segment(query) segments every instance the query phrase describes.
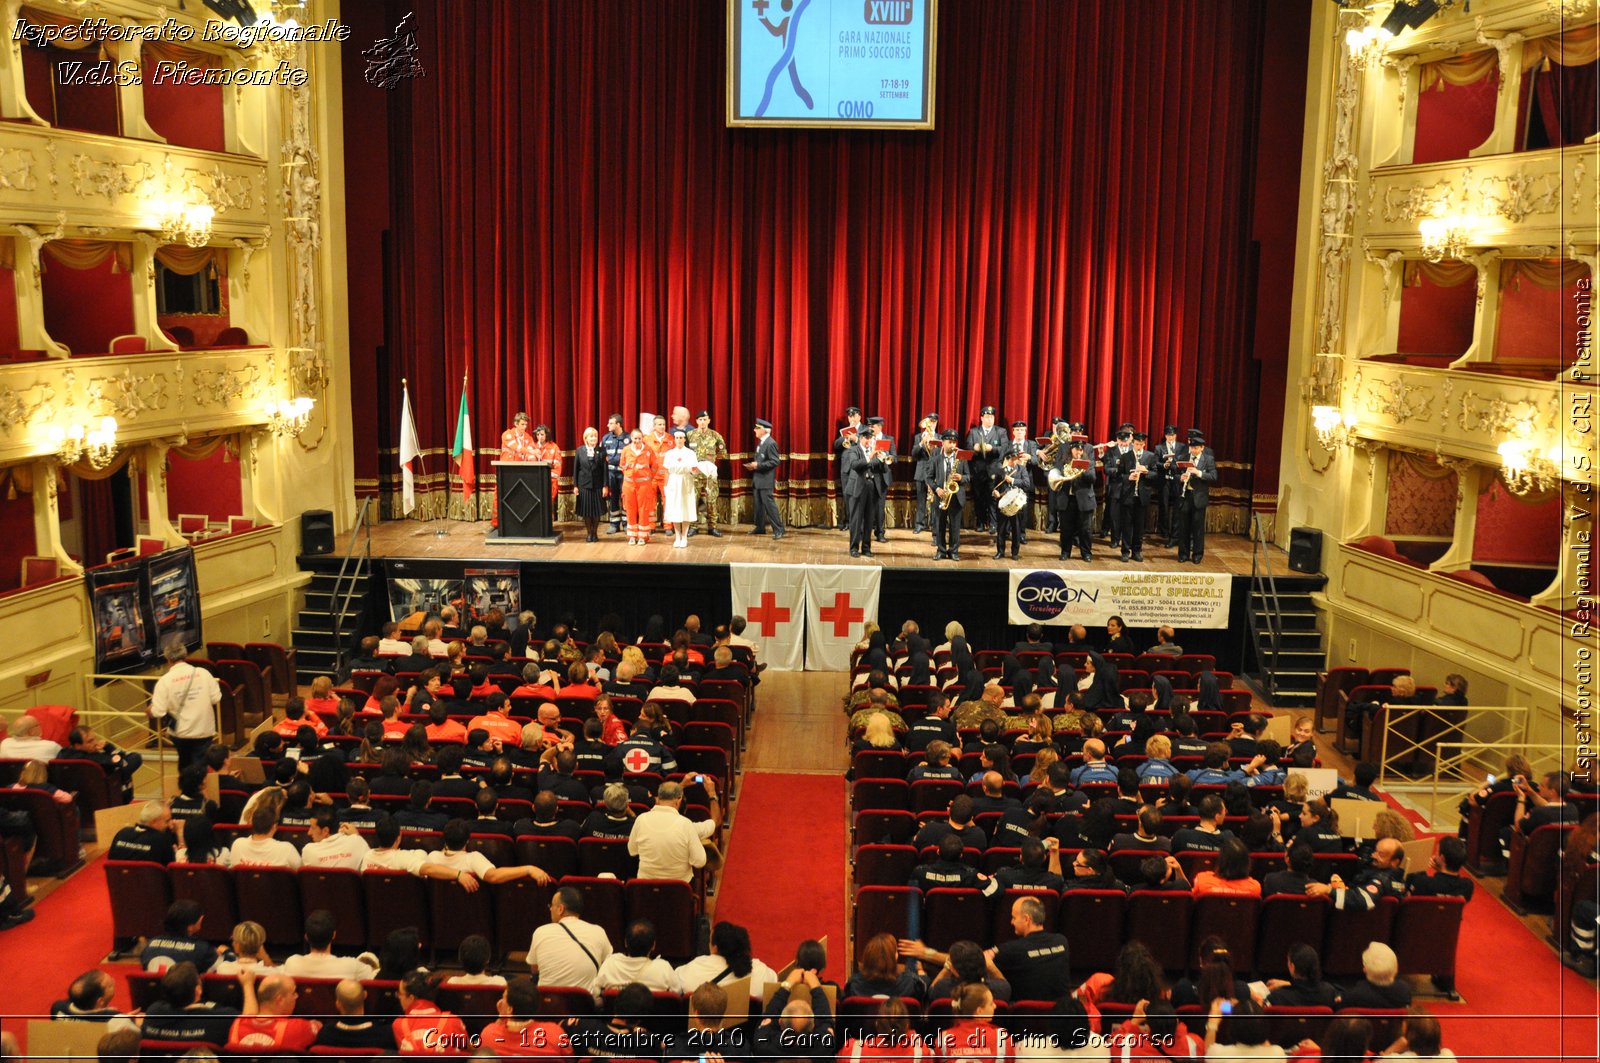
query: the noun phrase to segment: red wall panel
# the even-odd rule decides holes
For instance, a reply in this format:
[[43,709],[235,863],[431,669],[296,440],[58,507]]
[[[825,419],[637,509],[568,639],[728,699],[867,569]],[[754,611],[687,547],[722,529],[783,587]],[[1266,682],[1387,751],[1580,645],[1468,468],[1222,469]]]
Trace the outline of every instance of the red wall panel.
[[1498,73],[1492,73],[1473,84],[1458,86],[1441,81],[1419,94],[1413,157],[1414,164],[1467,158],[1470,151],[1487,139],[1493,128],[1498,84]]
[[87,270],[74,270],[45,254],[42,284],[46,330],[53,339],[68,346],[75,355],[107,353],[112,338],[133,332],[132,283],[128,273],[112,273],[115,257],[110,255],[100,265]]
[[156,63],[152,58],[145,57],[143,92],[146,122],[171,144],[218,152],[226,150],[223,114],[224,88],[219,85],[174,84],[170,78],[159,83],[155,82]]
[[175,525],[179,514],[206,514],[211,521],[222,521],[242,513],[242,489],[239,464],[227,451],[226,446],[219,446],[206,458],[191,460],[169,453],[167,485],[168,495],[168,517]]
[[1541,502],[1530,503],[1511,494],[1497,477],[1488,490],[1479,493],[1472,558],[1474,563],[1499,564],[1555,565],[1559,559],[1561,528],[1561,498],[1556,493]]
[[1557,362],[1569,367],[1575,358],[1578,344],[1579,320],[1576,282],[1564,288],[1543,288],[1523,279],[1501,290],[1495,360]]
[[1399,353],[1461,355],[1472,343],[1476,302],[1475,285],[1471,282],[1451,287],[1436,285],[1422,277],[1417,285],[1405,287],[1402,292],[1397,348]]

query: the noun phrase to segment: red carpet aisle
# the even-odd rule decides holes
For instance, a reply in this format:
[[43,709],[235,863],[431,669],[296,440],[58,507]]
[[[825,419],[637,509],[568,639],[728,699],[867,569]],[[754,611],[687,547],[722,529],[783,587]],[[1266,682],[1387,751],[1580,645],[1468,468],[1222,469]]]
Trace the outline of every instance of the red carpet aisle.
[[1560,965],[1553,951],[1535,938],[1501,902],[1481,889],[1476,890],[1464,917],[1458,952],[1457,981],[1463,1004],[1427,1000],[1424,1007],[1441,1018],[1446,1044],[1461,1060],[1516,1059],[1596,1060],[1597,1056],[1597,1020],[1600,1000],[1591,984]]
[[[47,1017],[52,1003],[64,997],[70,980],[95,967],[111,948],[111,918],[102,858],[96,858],[35,905],[37,912],[35,919],[21,927],[0,934],[0,983],[6,987],[0,1002],[0,1024],[23,1040],[26,1017]],[[116,1005],[123,1008],[129,1005],[125,978],[117,976],[133,968],[130,964],[104,965],[117,982]]]
[[743,776],[726,868],[716,900],[715,917],[748,927],[756,956],[777,970],[790,962],[800,941],[827,935],[830,955],[827,976],[842,983],[849,973],[845,933],[845,793],[841,774],[796,774],[747,771]]

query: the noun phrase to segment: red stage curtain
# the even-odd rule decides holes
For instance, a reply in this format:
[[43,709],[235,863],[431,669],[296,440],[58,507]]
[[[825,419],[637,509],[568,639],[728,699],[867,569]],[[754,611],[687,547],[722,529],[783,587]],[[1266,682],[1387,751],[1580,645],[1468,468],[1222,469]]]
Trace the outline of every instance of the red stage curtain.
[[[394,7],[390,24],[414,6],[425,76],[387,93],[347,95],[347,121],[372,122],[374,99],[389,110],[389,262],[353,262],[353,273],[387,268],[389,319],[378,361],[377,415],[358,408],[357,431],[375,435],[383,482],[392,481],[400,376],[409,377],[429,473],[442,471],[463,370],[471,368],[476,439],[490,449],[517,408],[551,424],[563,448],[610,413],[708,406],[734,451],[749,451],[754,417],[772,418],[786,460],[779,491],[793,519],[820,520],[834,420],[849,402],[885,416],[905,446],[926,410],[963,429],[986,401],[1043,433],[1052,414],[1071,414],[1102,440],[1125,418],[1156,434],[1165,422],[1204,428],[1224,470],[1212,523],[1243,530],[1258,412],[1251,226],[1258,143],[1265,9],[1263,0],[961,2],[940,5],[935,132],[734,131],[726,128],[723,0],[559,3],[487,0],[465,14],[459,5],[423,0]],[[350,197],[365,196],[372,160],[351,158]],[[361,68],[354,37],[345,62]]]

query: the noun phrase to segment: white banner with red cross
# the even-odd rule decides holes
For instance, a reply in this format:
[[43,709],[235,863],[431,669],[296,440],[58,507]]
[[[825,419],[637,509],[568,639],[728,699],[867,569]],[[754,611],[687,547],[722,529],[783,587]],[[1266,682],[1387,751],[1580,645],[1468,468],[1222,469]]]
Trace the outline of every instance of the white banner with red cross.
[[812,566],[805,567],[806,613],[805,669],[819,671],[848,671],[852,650],[862,640],[865,622],[877,620],[882,569],[875,565],[847,566]]
[[805,631],[806,565],[732,563],[730,567],[732,611],[745,617],[748,624],[743,636],[757,645],[759,659],[772,669],[779,671],[802,670],[805,664]]

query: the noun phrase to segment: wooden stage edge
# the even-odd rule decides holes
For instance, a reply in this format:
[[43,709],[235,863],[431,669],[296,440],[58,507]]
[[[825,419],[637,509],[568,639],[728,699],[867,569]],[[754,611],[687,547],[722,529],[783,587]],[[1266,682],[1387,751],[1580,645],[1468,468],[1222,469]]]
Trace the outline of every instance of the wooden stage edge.
[[[487,538],[488,521],[386,521],[371,528],[371,547],[373,556],[414,559],[620,564],[630,562],[724,565],[732,563],[772,563],[880,566],[886,568],[943,572],[1049,568],[1080,571],[1210,572],[1249,578],[1251,571],[1251,540],[1240,535],[1212,534],[1207,537],[1205,558],[1199,565],[1178,563],[1175,550],[1147,539],[1143,563],[1125,562],[1101,540],[1094,541],[1093,562],[1059,560],[1056,536],[1031,531],[1018,559],[994,559],[994,536],[963,531],[960,561],[935,561],[930,535],[890,529],[887,543],[874,543],[874,558],[850,558],[847,532],[814,528],[792,528],[781,541],[751,534],[749,525],[724,527],[720,539],[702,533],[690,539],[685,549],[673,549],[670,535],[656,534],[645,547],[629,547],[623,534],[611,535],[602,530],[598,543],[586,543],[582,524],[559,523],[560,543],[554,546],[499,544]],[[1284,551],[1271,546],[1273,574],[1291,577]]]

